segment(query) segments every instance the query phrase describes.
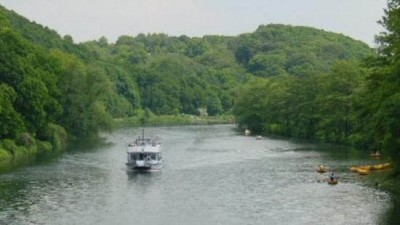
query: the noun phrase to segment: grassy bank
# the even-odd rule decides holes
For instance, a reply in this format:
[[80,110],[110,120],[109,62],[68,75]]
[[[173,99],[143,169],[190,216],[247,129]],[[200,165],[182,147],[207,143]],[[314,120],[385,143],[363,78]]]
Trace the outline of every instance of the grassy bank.
[[26,162],[35,157],[39,154],[44,154],[52,152],[61,151],[66,148],[67,142],[67,134],[65,130],[60,126],[53,124],[49,124],[47,128],[47,132],[43,136],[41,140],[26,132],[22,133],[15,139],[4,139],[0,141],[0,172],[4,172],[8,170],[13,167],[18,167],[18,165],[22,165],[26,164]]
[[151,115],[145,120],[141,119],[144,117],[139,117],[119,118],[114,120],[116,127],[133,126],[140,126],[143,122],[148,125],[153,126],[161,126],[184,125],[194,125],[217,124],[229,124],[234,122],[234,118],[232,115],[212,116],[206,116],[184,115],[163,115],[159,116]]

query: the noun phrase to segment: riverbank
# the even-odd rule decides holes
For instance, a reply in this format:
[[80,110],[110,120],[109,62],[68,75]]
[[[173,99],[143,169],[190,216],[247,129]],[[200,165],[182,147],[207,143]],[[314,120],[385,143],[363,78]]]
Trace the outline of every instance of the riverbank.
[[34,161],[38,155],[42,155],[49,154],[55,152],[61,152],[61,149],[54,148],[50,142],[36,141],[36,143],[30,147],[22,146],[17,144],[11,140],[5,140],[1,142],[0,149],[0,173],[8,172],[13,170],[13,169],[29,165]]
[[20,134],[15,140],[11,139],[4,139],[0,141],[0,173],[9,171],[17,167],[27,165],[39,154],[46,154],[54,152],[59,152],[64,150],[67,146],[67,134],[65,130],[60,126],[53,124],[48,124],[47,131],[42,140],[40,140],[34,136],[30,134],[25,132]]
[[391,205],[389,209],[382,216],[382,224],[389,225],[395,225],[400,224],[400,176],[396,175],[392,172],[387,172],[383,171],[380,173],[374,173],[368,176],[366,180],[368,185],[373,186],[390,194],[391,198]]
[[[230,124],[234,123],[234,117],[231,115],[209,116],[205,116],[187,115],[184,114],[180,115],[164,115],[158,116],[152,115],[146,119],[145,124],[152,126],[162,126],[183,125],[201,125],[224,124]],[[114,119],[114,123],[116,127],[139,126],[144,123],[142,117],[131,117],[127,118],[120,118]]]

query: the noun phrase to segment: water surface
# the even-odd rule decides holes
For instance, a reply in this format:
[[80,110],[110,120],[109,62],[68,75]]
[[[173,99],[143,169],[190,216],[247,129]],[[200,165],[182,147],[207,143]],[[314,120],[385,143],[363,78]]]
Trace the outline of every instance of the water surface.
[[[37,224],[62,225],[66,224],[97,225],[142,224],[161,225],[247,224],[252,225],[263,224],[379,224],[381,215],[387,210],[390,200],[387,194],[374,188],[364,185],[363,178],[348,172],[348,167],[355,164],[364,163],[367,159],[332,146],[325,149],[313,144],[301,143],[285,140],[266,138],[260,140],[237,133],[232,125],[216,125],[214,126],[194,126],[151,128],[146,129],[146,133],[160,137],[163,142],[164,169],[160,172],[142,173],[128,172],[125,167],[127,143],[141,133],[140,129],[122,129],[110,134],[103,135],[112,144],[89,148],[85,145],[79,146],[55,159],[9,173],[0,175],[0,224]],[[320,181],[328,176],[315,173],[315,167],[319,164],[327,165],[342,179],[336,187]]]

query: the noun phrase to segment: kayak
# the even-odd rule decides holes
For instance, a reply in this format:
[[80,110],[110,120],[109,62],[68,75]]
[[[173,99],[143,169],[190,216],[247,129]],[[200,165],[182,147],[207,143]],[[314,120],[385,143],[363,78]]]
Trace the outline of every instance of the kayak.
[[355,172],[359,171],[358,170],[358,167],[352,167],[351,166],[350,171]]
[[357,173],[360,175],[368,175],[369,174],[369,170],[365,169],[358,169]]
[[384,168],[383,164],[379,164],[377,165],[372,165],[370,169],[373,170],[380,170]]
[[338,180],[336,179],[334,180],[329,180],[328,183],[329,184],[333,185],[338,184]]
[[369,174],[370,170],[381,170],[391,168],[391,164],[389,163],[384,163],[386,164],[367,165],[362,166],[358,166],[350,167],[350,171],[355,172],[356,172],[360,175],[365,175]]

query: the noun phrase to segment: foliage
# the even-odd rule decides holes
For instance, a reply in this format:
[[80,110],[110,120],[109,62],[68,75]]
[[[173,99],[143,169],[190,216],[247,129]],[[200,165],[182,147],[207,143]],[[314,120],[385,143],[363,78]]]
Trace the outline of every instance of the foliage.
[[[182,121],[194,122],[190,115],[209,116],[213,118],[234,112],[239,123],[255,130],[306,138],[316,138],[324,141],[346,143],[354,142],[365,143],[367,130],[357,118],[374,109],[380,112],[370,117],[375,121],[380,121],[385,127],[369,123],[369,127],[375,127],[377,133],[367,134],[382,139],[381,146],[391,145],[394,139],[386,131],[395,130],[398,123],[391,118],[397,114],[392,107],[397,105],[397,95],[389,96],[383,91],[372,97],[376,100],[388,99],[386,103],[366,109],[364,94],[370,89],[364,79],[370,71],[361,67],[358,61],[375,53],[365,44],[341,35],[311,28],[272,24],[262,25],[254,32],[233,37],[210,35],[201,37],[171,36],[164,34],[140,34],[135,37],[125,35],[119,37],[116,43],[111,43],[104,37],[95,40],[77,44],[70,35],[60,36],[56,31],[38,24],[0,6],[0,137],[2,149],[14,156],[32,151],[45,151],[65,148],[67,136],[88,137],[96,136],[101,130],[111,130],[115,118],[132,118],[131,121],[154,123],[166,121],[170,123]],[[371,76],[382,77],[377,69]]]
[[0,162],[5,161],[11,160],[12,158],[12,156],[10,152],[4,149],[0,146]]
[[351,144],[350,137],[353,131],[355,110],[353,106],[354,96],[358,89],[360,89],[368,72],[355,62],[345,61],[341,61],[336,63],[328,74],[306,75],[300,77],[292,76],[277,77],[266,79],[255,79],[243,87],[235,103],[234,112],[239,124],[257,132],[265,132],[289,136],[321,140],[327,142],[342,143]]
[[[106,75],[104,69],[86,61],[89,57],[85,57],[81,54],[73,55],[65,52],[77,53],[81,47],[74,44],[69,39],[64,40],[55,33],[44,28],[0,7],[0,21],[2,25],[0,31],[0,138],[2,141],[2,149],[9,152],[15,158],[30,153],[39,151],[36,143],[40,143],[42,149],[47,149],[50,142],[54,150],[65,148],[67,132],[74,135],[86,136],[97,135],[99,130],[110,128],[112,119],[107,107],[110,101],[108,96],[116,96],[117,102],[124,102],[118,100],[118,95],[113,88],[110,80]],[[68,51],[65,47],[67,42],[70,42]],[[61,50],[47,50],[51,48],[58,48]],[[86,56],[91,54],[85,51]]]
[[[370,67],[373,72],[368,78],[364,94],[365,98],[363,100],[365,107],[360,109],[360,118],[367,119],[368,122],[362,132],[365,136],[369,136],[373,137],[372,144],[390,155],[395,162],[400,162],[400,113],[399,109],[400,103],[400,79],[399,75],[400,71],[400,37],[400,1],[396,0],[389,0],[387,9],[384,16],[380,22],[386,30],[377,37],[377,41],[380,45],[378,53],[379,57],[369,61],[367,65]],[[400,167],[398,166],[396,171],[400,173]]]
[[[261,26],[255,33],[242,35],[233,46],[237,60],[251,72],[258,76],[268,79],[255,79],[244,86],[241,90],[235,102],[234,113],[240,126],[246,126],[255,131],[319,140],[329,142],[355,145],[371,151],[379,150],[391,158],[394,163],[400,165],[400,60],[400,0],[389,0],[387,9],[381,23],[387,31],[377,36],[377,41],[380,45],[378,49],[378,55],[371,55],[371,51],[362,47],[363,43],[353,42],[350,47],[349,39],[341,36],[329,35],[325,33],[321,35],[316,30],[308,29],[297,29],[292,27],[266,26]],[[286,51],[295,44],[299,45],[298,51],[293,49]],[[290,36],[285,30],[290,30],[296,35]],[[367,57],[361,62],[355,59],[359,57]],[[263,38],[264,42],[259,42],[256,37]],[[396,170],[400,175],[400,166],[396,166]],[[285,52],[291,54],[283,55],[279,53]],[[325,42],[333,38],[335,41]],[[317,38],[311,41],[311,37]]]
[[143,125],[143,113],[145,112],[140,112],[137,116],[133,117],[121,118],[115,119],[115,122],[118,127],[133,126],[164,126],[187,125],[195,125],[218,124],[230,124],[234,122],[234,119],[232,115],[205,116],[181,115],[164,115],[158,116],[153,114],[149,116]]
[[[49,140],[49,142],[47,143],[51,144],[52,148],[55,150],[59,151],[66,148],[67,144],[67,133],[64,128],[58,125],[49,123],[47,128],[46,131],[44,140]],[[45,147],[46,147],[46,144],[44,143],[41,144]]]
[[21,116],[15,109],[13,105],[15,101],[16,97],[16,93],[13,88],[5,84],[0,84],[0,118],[2,118],[2,122],[0,124],[0,138],[16,138],[17,134],[25,130],[23,122]]
[[374,54],[374,52],[365,44],[359,41],[355,41],[345,36],[307,27],[297,27],[285,25],[274,24],[270,25],[262,25],[253,33],[243,34],[230,42],[230,48],[234,53],[238,62],[246,68],[250,72],[257,76],[264,77],[278,76],[287,74],[300,76],[299,75],[322,73],[327,73],[337,61],[346,60],[358,60]]

